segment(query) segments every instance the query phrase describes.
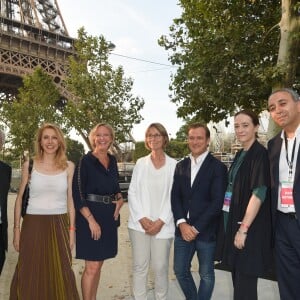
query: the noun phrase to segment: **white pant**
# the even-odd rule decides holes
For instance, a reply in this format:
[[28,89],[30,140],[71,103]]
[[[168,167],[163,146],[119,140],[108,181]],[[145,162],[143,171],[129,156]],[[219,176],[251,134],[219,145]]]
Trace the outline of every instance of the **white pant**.
[[129,234],[132,246],[133,276],[133,293],[135,300],[147,300],[147,280],[149,268],[149,264],[151,263],[151,267],[154,273],[155,281],[155,300],[167,300],[169,277],[168,279],[169,260],[170,250],[173,239],[156,239],[155,237],[135,230],[129,229]]

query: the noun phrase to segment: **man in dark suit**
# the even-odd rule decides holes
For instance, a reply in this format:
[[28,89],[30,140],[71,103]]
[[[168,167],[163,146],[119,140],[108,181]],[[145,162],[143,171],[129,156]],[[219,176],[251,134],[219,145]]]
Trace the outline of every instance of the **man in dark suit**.
[[299,149],[300,131],[300,101],[299,96],[294,90],[285,88],[276,91],[271,94],[268,100],[268,108],[271,116],[275,123],[283,129],[279,134],[269,141],[268,146],[268,150],[270,162],[273,226],[275,234],[275,250],[277,274],[280,298],[286,300],[294,300],[299,299],[300,295],[300,153]]
[[[7,216],[7,202],[8,192],[10,187],[11,175],[11,167],[4,163],[5,162],[0,161],[0,274],[1,274],[5,259],[5,253],[8,247],[8,234],[7,229],[8,225]],[[0,148],[1,150],[4,142],[4,134],[0,129]]]
[[[178,163],[175,170],[174,179],[171,195],[171,202],[176,228],[174,246],[174,271],[177,279],[186,299],[193,300],[209,300],[212,294],[215,280],[214,267],[214,257],[216,245],[216,233],[220,218],[227,182],[227,168],[223,163],[211,155],[208,150],[208,146],[210,141],[210,132],[207,126],[197,123],[188,126],[188,144],[191,154]],[[191,273],[191,261],[196,251],[199,263],[200,284],[198,291]]]

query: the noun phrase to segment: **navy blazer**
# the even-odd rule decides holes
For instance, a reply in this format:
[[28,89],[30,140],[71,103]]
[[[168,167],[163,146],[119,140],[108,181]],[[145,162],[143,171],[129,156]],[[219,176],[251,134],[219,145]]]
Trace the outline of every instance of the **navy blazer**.
[[[171,203],[175,224],[180,219],[186,219],[187,223],[195,227],[199,232],[197,238],[204,241],[212,241],[216,240],[216,233],[219,222],[223,204],[225,191],[227,186],[227,168],[222,162],[209,153],[203,162],[196,176],[192,186],[191,185],[191,160],[189,157],[185,158],[177,164],[174,175],[174,179],[171,194]],[[180,235],[180,231],[177,225],[175,235]],[[189,213],[189,219],[187,217]]]
[[6,249],[7,251],[8,243],[8,238],[7,229],[8,225],[7,216],[7,202],[8,192],[10,187],[11,177],[11,167],[3,162],[1,160],[0,162],[0,206],[1,210],[2,228],[2,232],[0,233],[3,237],[5,250]]
[[[271,188],[272,221],[273,227],[275,229],[275,223],[276,215],[278,200],[279,174],[279,162],[281,149],[283,140],[281,137],[281,132],[268,142],[268,151],[270,163]],[[300,225],[300,150],[299,148],[296,163],[296,169],[294,179],[293,191],[293,195],[296,213],[297,215],[297,219]]]

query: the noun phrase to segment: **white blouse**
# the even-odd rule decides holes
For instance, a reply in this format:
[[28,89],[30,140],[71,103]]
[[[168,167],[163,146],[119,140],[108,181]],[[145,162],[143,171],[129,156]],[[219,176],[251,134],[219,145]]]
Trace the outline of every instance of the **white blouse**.
[[142,217],[147,217],[152,220],[160,219],[165,223],[160,232],[155,237],[159,239],[174,238],[175,227],[171,207],[171,201],[170,196],[173,180],[174,172],[177,161],[174,159],[166,155],[166,164],[161,168],[156,171],[149,155],[141,158],[136,162],[128,192],[128,201],[130,216],[129,214],[128,228],[142,232],[145,232],[139,221]]

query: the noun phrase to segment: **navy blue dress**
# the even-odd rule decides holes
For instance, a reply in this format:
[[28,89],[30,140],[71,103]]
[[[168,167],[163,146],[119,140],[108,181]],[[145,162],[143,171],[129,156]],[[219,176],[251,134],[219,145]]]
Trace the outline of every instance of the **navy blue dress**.
[[[86,194],[108,195],[120,193],[120,189],[118,181],[118,170],[115,156],[109,155],[110,160],[108,169],[105,168],[93,154],[89,152],[81,159],[80,174],[80,182],[81,194],[79,189],[78,170],[78,164],[76,167],[73,179],[73,196],[76,213],[76,258],[93,261],[100,261],[111,258],[116,256],[118,243],[117,230],[119,223],[115,221],[113,216],[116,204],[108,204],[86,201]],[[87,221],[82,215],[79,210],[84,206],[88,207],[101,228],[101,237],[98,241],[91,238],[91,232]]]

